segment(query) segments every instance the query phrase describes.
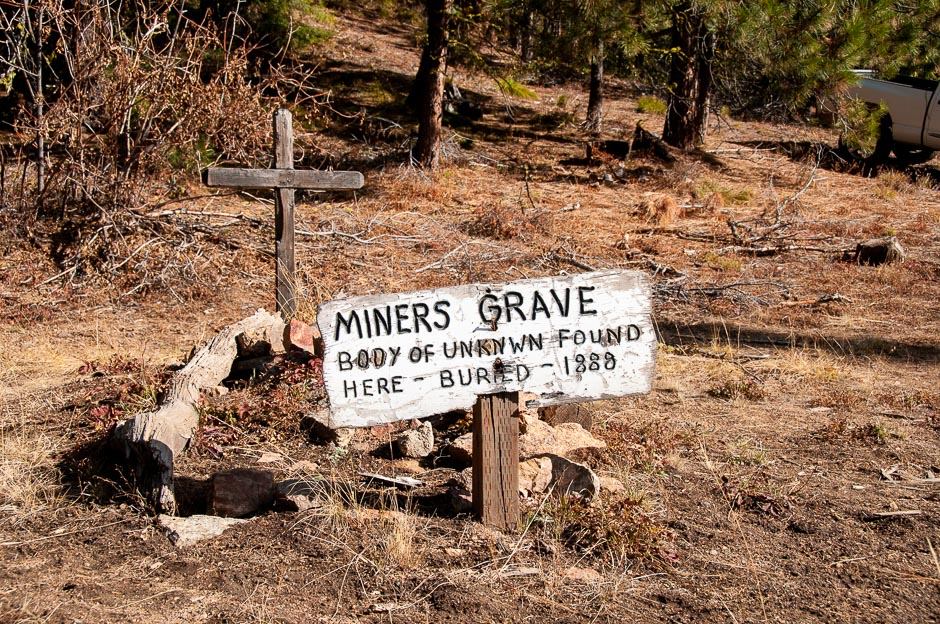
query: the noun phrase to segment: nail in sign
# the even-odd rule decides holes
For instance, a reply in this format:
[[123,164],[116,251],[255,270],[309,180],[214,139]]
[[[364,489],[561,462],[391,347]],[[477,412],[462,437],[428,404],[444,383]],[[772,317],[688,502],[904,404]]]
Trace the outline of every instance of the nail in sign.
[[651,315],[651,293],[645,274],[629,271],[601,271],[496,284],[474,284],[408,293],[355,297],[327,302],[318,309],[318,322],[325,344],[324,375],[331,406],[331,427],[368,426],[471,408],[478,396],[506,391],[534,393],[538,407],[650,392],[653,377],[656,342]]

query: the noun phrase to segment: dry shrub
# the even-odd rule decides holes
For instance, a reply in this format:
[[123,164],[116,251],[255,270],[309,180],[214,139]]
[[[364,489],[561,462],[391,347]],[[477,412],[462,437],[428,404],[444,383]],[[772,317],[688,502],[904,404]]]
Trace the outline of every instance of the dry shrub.
[[657,197],[644,200],[640,209],[641,213],[647,222],[654,221],[660,227],[670,227],[681,215],[681,211],[675,199],[669,195],[662,195]]
[[536,521],[549,533],[548,537],[556,539],[584,556],[600,560],[614,567],[624,567],[632,559],[653,559],[663,556],[666,551],[667,528],[655,520],[645,507],[642,496],[633,496],[624,493],[611,495],[593,503],[586,502],[574,497],[564,497],[550,500]]
[[416,567],[420,559],[416,541],[418,530],[417,517],[410,513],[397,511],[385,511],[381,516],[379,541],[384,560],[398,568],[409,569]]
[[527,213],[520,208],[510,208],[503,205],[479,209],[467,226],[467,233],[473,236],[492,238],[498,240],[505,240],[517,238],[529,233],[542,230],[538,213],[533,214]]
[[426,202],[436,206],[444,205],[452,200],[454,187],[450,182],[453,175],[449,169],[441,170],[433,177],[419,170],[411,168],[403,168],[398,174],[385,176],[381,181],[384,192],[389,198],[390,205],[405,210],[410,210],[417,204]]
[[[55,44],[56,82],[45,85],[47,105],[43,111],[31,104],[17,113],[15,123],[20,151],[17,175],[6,175],[0,206],[0,216],[33,244],[46,248],[71,279],[88,273],[132,270],[147,275],[145,288],[162,285],[169,278],[193,281],[202,255],[193,242],[210,233],[204,226],[169,224],[156,208],[184,196],[195,172],[218,161],[258,164],[268,161],[271,107],[262,94],[274,82],[251,75],[247,51],[214,27],[189,20],[180,5],[137,4],[131,9],[107,2],[49,0],[42,5],[49,30],[41,39]],[[38,137],[45,143],[45,174],[41,186],[34,157],[23,157]]]
[[747,378],[745,379],[727,379],[708,389],[708,394],[716,398],[731,401],[742,399],[750,401],[759,401],[763,399],[765,395],[762,385],[754,379]]
[[882,195],[892,195],[895,193],[912,190],[912,184],[910,179],[906,173],[895,170],[882,170],[877,177],[877,183]]
[[851,440],[880,445],[887,444],[890,440],[900,438],[900,434],[892,427],[879,420],[858,424],[851,422],[847,417],[843,416],[835,419],[830,422],[815,434],[820,438],[834,442],[845,440]]

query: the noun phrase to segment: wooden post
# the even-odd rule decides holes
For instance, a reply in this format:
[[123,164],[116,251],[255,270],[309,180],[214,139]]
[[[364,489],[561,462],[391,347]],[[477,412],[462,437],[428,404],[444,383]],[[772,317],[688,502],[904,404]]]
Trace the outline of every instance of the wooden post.
[[[295,235],[294,226],[295,188],[276,188],[275,243],[276,265],[276,306],[284,319],[288,320],[296,314],[296,307],[294,241]],[[282,108],[275,111],[273,120],[275,149],[275,169],[293,169],[293,150],[292,117],[289,110]]]
[[473,410],[472,437],[472,497],[474,510],[484,524],[505,531],[517,531],[519,522],[519,505],[518,482],[519,456],[518,436],[519,394],[514,392],[504,392],[478,397]]

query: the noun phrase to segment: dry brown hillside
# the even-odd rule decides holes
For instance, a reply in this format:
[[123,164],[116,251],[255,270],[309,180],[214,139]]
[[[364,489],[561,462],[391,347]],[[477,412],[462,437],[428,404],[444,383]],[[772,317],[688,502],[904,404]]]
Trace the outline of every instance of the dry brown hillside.
[[[180,263],[158,288],[135,289],[154,269],[70,280],[40,250],[6,238],[0,268],[0,622],[938,622],[940,616],[940,167],[937,162],[865,175],[833,152],[835,134],[813,126],[713,119],[704,150],[667,162],[642,149],[625,159],[612,145],[588,162],[579,125],[587,103],[581,84],[534,88],[536,100],[504,96],[491,78],[456,68],[450,71],[465,96],[482,106],[482,119],[448,127],[443,169],[429,176],[405,164],[412,129],[396,112],[417,66],[419,54],[411,26],[338,15],[313,77],[331,98],[298,132],[298,167],[359,168],[367,178],[362,192],[307,194],[298,205],[298,262],[304,299],[299,317],[313,322],[317,303],[337,297],[614,268],[644,270],[651,278],[661,339],[653,394],[584,405],[592,434],[607,444],[572,456],[622,484],[590,505],[534,495],[525,502],[525,531],[509,536],[485,529],[450,505],[447,483],[463,465],[447,453],[444,442],[468,430],[465,419],[438,420],[435,452],[419,462],[389,453],[393,428],[362,429],[347,446],[322,442],[303,425],[303,415],[326,401],[317,360],[288,363],[205,399],[199,436],[176,475],[197,484],[222,467],[251,466],[332,483],[306,511],[267,510],[211,540],[176,549],[118,477],[100,470],[99,443],[116,421],[153,405],[172,365],[227,324],[273,304],[272,205],[265,193],[193,198],[167,206],[166,222],[183,229],[199,223],[198,254],[158,238],[126,266],[152,257]],[[638,123],[658,133],[663,117],[638,111],[635,86],[619,81],[610,91],[603,140],[629,139]],[[907,254],[905,261],[873,266],[853,260],[858,241],[895,235]],[[357,471],[418,477],[426,485],[404,493],[361,483]],[[192,179],[189,195],[207,193]]]

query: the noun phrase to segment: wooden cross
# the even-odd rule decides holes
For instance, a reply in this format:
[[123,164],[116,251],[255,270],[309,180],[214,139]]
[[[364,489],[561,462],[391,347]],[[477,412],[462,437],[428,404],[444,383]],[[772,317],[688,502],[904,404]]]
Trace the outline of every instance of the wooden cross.
[[295,236],[294,223],[295,189],[345,190],[362,188],[364,181],[362,173],[354,171],[334,171],[294,170],[293,165],[293,138],[291,113],[286,109],[281,108],[274,113],[273,120],[275,161],[273,169],[225,168],[209,168],[202,174],[205,185],[212,187],[247,188],[275,188],[276,306],[285,320],[291,318],[296,312],[294,241]]

